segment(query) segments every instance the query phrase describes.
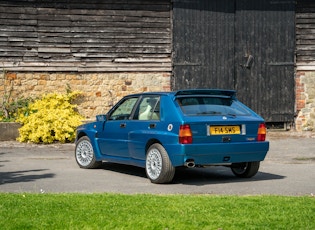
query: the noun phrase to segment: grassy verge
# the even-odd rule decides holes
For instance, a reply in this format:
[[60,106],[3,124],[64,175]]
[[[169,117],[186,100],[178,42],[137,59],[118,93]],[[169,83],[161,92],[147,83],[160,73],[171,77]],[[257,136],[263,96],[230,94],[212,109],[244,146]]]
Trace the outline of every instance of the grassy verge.
[[0,223],[1,229],[170,229],[296,229],[315,229],[315,197],[260,196],[223,196],[201,195],[141,195],[98,194],[12,194],[0,193]]

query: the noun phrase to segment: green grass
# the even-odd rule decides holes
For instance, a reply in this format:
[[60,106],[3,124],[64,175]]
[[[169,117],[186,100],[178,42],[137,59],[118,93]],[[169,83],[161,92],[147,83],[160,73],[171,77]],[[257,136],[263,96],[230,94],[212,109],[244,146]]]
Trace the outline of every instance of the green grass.
[[164,229],[248,229],[315,229],[315,198],[310,196],[293,197],[281,196],[225,196],[203,195],[149,195],[141,194],[137,195],[103,194],[22,194],[0,193],[0,229],[7,229]]

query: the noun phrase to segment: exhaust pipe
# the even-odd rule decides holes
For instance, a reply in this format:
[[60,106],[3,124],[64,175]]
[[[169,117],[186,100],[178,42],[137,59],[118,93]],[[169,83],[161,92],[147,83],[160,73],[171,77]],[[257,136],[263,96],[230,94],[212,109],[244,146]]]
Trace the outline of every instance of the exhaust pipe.
[[185,166],[189,168],[194,168],[195,166],[195,164],[193,160],[190,160],[185,162]]

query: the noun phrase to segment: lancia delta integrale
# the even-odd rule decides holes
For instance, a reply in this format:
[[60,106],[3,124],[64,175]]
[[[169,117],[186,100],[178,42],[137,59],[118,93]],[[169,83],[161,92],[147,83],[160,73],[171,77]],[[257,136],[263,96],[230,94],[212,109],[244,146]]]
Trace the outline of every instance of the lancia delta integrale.
[[123,98],[105,115],[98,115],[95,122],[85,124],[77,128],[75,152],[76,161],[80,167],[88,169],[100,167],[103,161],[132,165],[145,168],[146,174],[152,183],[168,183],[172,181],[177,167],[189,167],[224,166],[229,167],[236,176],[244,178],[250,178],[258,172],[260,164],[264,159],[269,149],[269,143],[266,139],[266,128],[263,118],[239,101],[236,96],[236,92],[231,90],[197,89],[193,90],[182,90],[174,92],[158,92],[133,94]]

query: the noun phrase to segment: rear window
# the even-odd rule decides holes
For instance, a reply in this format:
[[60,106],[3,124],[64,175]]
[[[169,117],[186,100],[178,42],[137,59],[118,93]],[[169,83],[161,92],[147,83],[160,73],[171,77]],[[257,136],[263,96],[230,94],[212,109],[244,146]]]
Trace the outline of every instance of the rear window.
[[245,116],[250,115],[249,111],[240,103],[236,101],[229,97],[212,97],[198,96],[196,97],[180,97],[176,99],[176,101],[180,107],[183,113],[188,116],[201,116],[222,115],[241,116]]

